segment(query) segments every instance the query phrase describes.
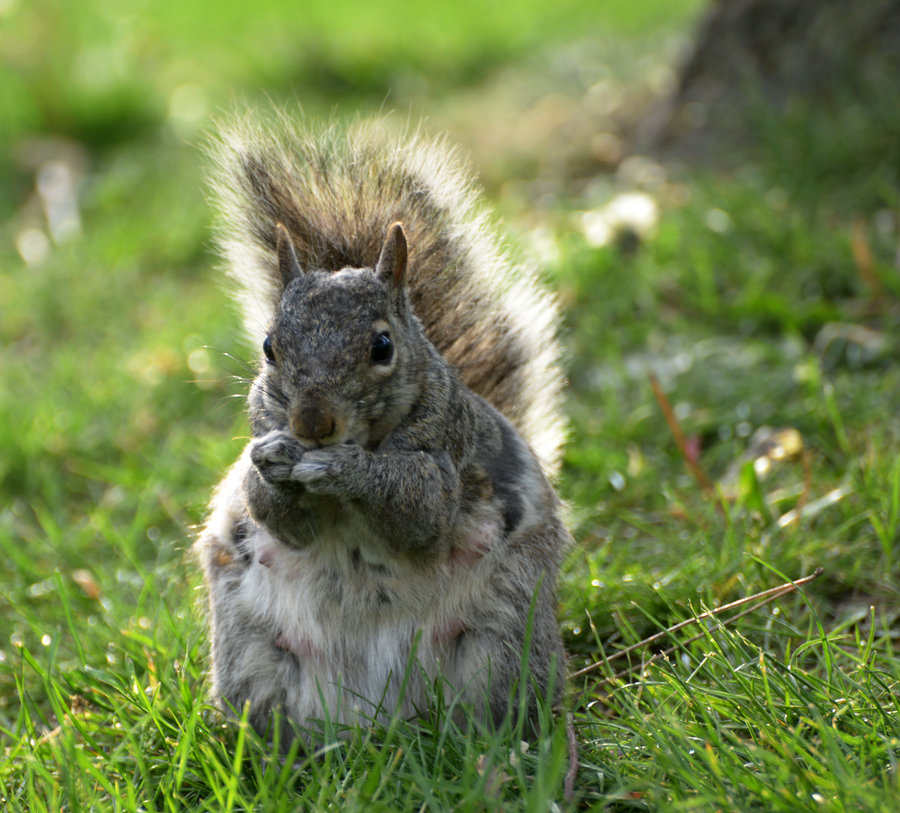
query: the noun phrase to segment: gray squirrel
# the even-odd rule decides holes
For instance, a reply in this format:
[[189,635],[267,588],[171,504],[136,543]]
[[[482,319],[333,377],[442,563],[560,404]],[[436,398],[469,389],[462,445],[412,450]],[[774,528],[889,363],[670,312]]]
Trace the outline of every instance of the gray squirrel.
[[571,539],[560,515],[560,500],[546,477],[556,470],[564,434],[555,305],[524,268],[516,267],[495,235],[467,165],[445,141],[416,134],[391,135],[382,123],[311,128],[278,114],[264,123],[250,113],[223,124],[214,139],[213,198],[220,210],[219,243],[240,302],[248,334],[261,350],[261,365],[249,395],[250,442],[214,493],[205,527],[195,544],[208,593],[213,694],[223,707],[240,713],[249,700],[250,723],[262,733],[279,714],[282,743],[322,719],[345,725],[426,713],[434,686],[490,724],[516,714],[521,691],[533,722],[539,697],[559,701],[565,669],[555,598],[558,565]]

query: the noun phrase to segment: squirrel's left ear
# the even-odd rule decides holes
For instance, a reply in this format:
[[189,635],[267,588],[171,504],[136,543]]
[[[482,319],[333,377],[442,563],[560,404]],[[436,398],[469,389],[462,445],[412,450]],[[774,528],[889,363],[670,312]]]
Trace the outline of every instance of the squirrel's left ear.
[[375,269],[376,276],[383,281],[390,282],[394,288],[398,289],[405,285],[408,253],[406,239],[400,222],[395,222],[389,229],[378,260]]
[[276,234],[276,252],[283,289],[286,288],[289,282],[302,274],[291,238],[284,225],[278,223],[275,228]]

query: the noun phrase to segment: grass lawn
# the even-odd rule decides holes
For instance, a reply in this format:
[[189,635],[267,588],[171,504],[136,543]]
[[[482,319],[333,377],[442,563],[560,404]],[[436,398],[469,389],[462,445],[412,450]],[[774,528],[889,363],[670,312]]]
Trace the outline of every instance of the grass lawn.
[[[671,60],[702,3],[688,0],[481,4],[436,2],[413,13],[402,3],[257,4],[14,0],[0,3],[0,686],[0,807],[21,811],[96,810],[888,810],[900,799],[900,567],[900,272],[900,108],[862,98],[844,108],[761,118],[756,150],[716,169],[608,157],[622,147],[614,134],[596,131],[611,98],[622,111],[672,81]],[[563,792],[570,763],[566,719],[547,716],[540,739],[526,742],[514,727],[491,734],[457,731],[438,701],[429,721],[395,721],[277,761],[245,724],[220,720],[206,701],[207,656],[197,570],[187,553],[211,489],[246,439],[241,382],[257,352],[244,346],[210,248],[210,208],[204,199],[202,129],[236,98],[300,102],[309,114],[346,116],[389,110],[445,128],[471,152],[512,239],[539,258],[563,305],[572,432],[560,481],[576,540],[560,584],[560,617],[572,663],[568,702],[581,756],[571,799]],[[717,615],[616,658],[629,645],[712,608],[817,571],[823,575],[728,625]],[[648,212],[647,222],[623,229],[612,212]]]

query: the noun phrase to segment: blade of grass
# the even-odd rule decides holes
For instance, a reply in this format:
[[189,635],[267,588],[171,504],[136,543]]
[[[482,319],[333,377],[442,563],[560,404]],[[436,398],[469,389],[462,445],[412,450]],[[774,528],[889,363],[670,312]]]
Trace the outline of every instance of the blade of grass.
[[[579,677],[605,664],[644,648],[655,641],[691,625],[743,606],[751,602],[758,601],[758,603],[724,622],[726,625],[744,616],[818,578],[825,570],[819,566],[812,574],[731,602],[680,622],[621,650],[602,660],[589,665],[573,673],[571,677]],[[667,653],[657,653],[661,656]]]

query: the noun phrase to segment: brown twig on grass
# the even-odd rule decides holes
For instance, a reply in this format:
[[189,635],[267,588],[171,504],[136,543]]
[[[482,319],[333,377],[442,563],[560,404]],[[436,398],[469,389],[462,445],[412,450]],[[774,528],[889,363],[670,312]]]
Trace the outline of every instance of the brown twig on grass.
[[855,264],[860,276],[872,291],[875,299],[879,304],[883,302],[885,293],[884,285],[878,275],[867,235],[866,224],[862,218],[854,218],[851,229],[851,250]]
[[[727,625],[757,610],[776,599],[793,591],[819,577],[825,570],[819,566],[812,574],[731,602],[678,623],[637,643],[616,652],[603,660],[596,662],[573,673],[572,678],[586,674],[607,663],[630,654],[635,651],[646,647],[661,638],[676,632],[685,627],[754,602],[752,606],[723,621],[723,625]],[[655,654],[648,660],[639,665],[644,666],[670,654],[677,649],[702,637],[706,633],[700,633],[687,641]],[[601,684],[610,682],[635,670],[639,666],[632,666],[605,679]]]
[[[668,398],[663,390],[657,377],[653,372],[649,372],[648,376],[650,384],[668,426],[689,470],[703,491],[709,495],[715,494],[715,489],[710,479],[688,450],[687,442],[679,421]],[[717,499],[716,503],[721,511],[721,505]]]
[[801,458],[803,470],[803,484],[800,496],[795,506],[796,515],[798,519],[803,516],[804,510],[808,503],[812,487],[812,467],[811,456],[808,450],[804,449]]

